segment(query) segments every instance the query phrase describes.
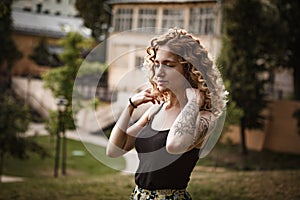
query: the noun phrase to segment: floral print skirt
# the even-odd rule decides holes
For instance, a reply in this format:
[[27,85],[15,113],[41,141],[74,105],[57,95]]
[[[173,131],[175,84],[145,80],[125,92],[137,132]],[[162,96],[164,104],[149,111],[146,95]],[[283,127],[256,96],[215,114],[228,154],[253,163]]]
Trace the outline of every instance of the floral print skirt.
[[137,186],[136,186],[130,196],[130,200],[190,200],[192,199],[189,193],[184,189],[176,190],[177,189],[173,189],[153,190],[149,190],[141,188]]

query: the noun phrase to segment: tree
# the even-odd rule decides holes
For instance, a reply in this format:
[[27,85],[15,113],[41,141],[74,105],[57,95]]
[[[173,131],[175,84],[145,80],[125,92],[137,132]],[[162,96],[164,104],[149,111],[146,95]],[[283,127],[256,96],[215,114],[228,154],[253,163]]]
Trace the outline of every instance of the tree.
[[296,100],[300,100],[300,27],[299,23],[300,15],[299,11],[300,9],[300,2],[293,0],[270,0],[278,10],[280,14],[280,24],[284,24],[286,26],[286,30],[285,35],[280,39],[286,42],[286,45],[281,47],[285,54],[280,58],[285,58],[281,66],[291,68],[293,69],[294,89],[294,97]]
[[105,0],[90,0],[88,3],[84,0],[76,0],[76,1],[75,5],[77,10],[79,11],[80,15],[84,20],[84,25],[92,30],[92,36],[96,41],[100,41],[100,36],[105,35],[107,34],[110,17],[110,9],[107,4]]
[[[46,126],[49,132],[57,135],[57,139],[54,176],[57,177],[57,173],[60,148],[60,131],[64,132],[63,133],[63,159],[67,158],[66,157],[66,149],[65,130],[71,130],[75,129],[75,123],[73,119],[72,114],[76,114],[77,110],[72,110],[72,101],[74,81],[75,81],[79,67],[80,67],[83,60],[82,55],[84,51],[91,46],[92,42],[91,40],[85,40],[79,33],[73,32],[69,32],[67,37],[59,41],[60,45],[63,47],[64,51],[60,56],[61,59],[66,65],[55,69],[52,69],[48,72],[42,76],[44,81],[45,87],[50,89],[53,95],[57,98],[61,96],[65,98],[68,103],[64,112],[56,111],[50,111],[50,116],[47,122]],[[63,160],[63,174],[66,175],[65,166],[65,160]]]
[[0,170],[0,178],[3,172],[4,161],[5,155],[9,154],[14,157],[24,159],[28,157],[28,150],[39,154],[42,156],[46,156],[47,154],[42,146],[30,139],[31,138],[24,137],[24,132],[27,130],[29,121],[29,115],[28,108],[18,99],[12,91],[11,86],[11,70],[15,61],[23,56],[17,48],[12,38],[12,27],[11,10],[12,0],[5,0],[0,2],[0,38],[1,42],[0,55],[0,93],[1,91],[0,100]]
[[[82,56],[82,52],[86,49],[91,46],[92,41],[84,39],[79,33],[73,32],[69,32],[67,37],[59,41],[60,45],[62,45],[64,52],[60,56],[60,58],[65,65],[61,67],[49,70],[43,77],[45,87],[50,89],[55,97],[63,96],[69,103],[66,110],[64,119],[64,123],[66,130],[71,130],[75,128],[75,126],[72,115],[72,107],[71,107],[73,88],[74,82],[77,75],[77,72],[83,60]],[[57,120],[58,115],[57,111],[51,111],[49,120],[47,121],[49,133],[55,133],[57,129]]]
[[0,183],[1,181],[1,176],[3,172],[4,161],[5,155],[9,154],[16,158],[23,159],[28,158],[28,151],[34,152],[38,154],[43,157],[48,155],[44,148],[30,138],[24,136],[24,132],[27,130],[29,122],[29,115],[28,108],[22,104],[16,98],[11,92],[7,91],[0,96],[0,131]]
[[[273,57],[282,53],[278,47],[280,44],[274,42],[282,33],[278,24],[278,14],[269,4],[265,4],[258,0],[235,0],[231,1],[227,1],[224,6],[224,21],[222,46],[221,53],[218,59],[218,63],[222,68],[224,79],[230,82],[230,86],[228,89],[231,95],[232,103],[235,103],[237,108],[241,110],[242,115],[239,121],[241,129],[241,146],[243,154],[247,154],[245,131],[247,129],[262,129],[264,126],[265,118],[262,114],[262,110],[267,106],[267,102],[264,89],[267,82],[263,77],[262,74],[268,71],[270,67],[274,65],[278,61]],[[274,34],[277,30],[279,34]]]
[[58,58],[57,58],[49,52],[48,47],[48,45],[46,37],[42,36],[39,41],[38,45],[35,47],[34,48],[32,53],[29,57],[37,64],[41,66],[49,66],[53,67],[57,66],[62,65]]
[[2,92],[11,87],[11,70],[13,66],[14,62],[22,57],[22,53],[18,50],[12,38],[12,24],[11,11],[11,7],[13,0],[4,0],[0,2],[0,39],[1,43],[0,54],[0,92]]

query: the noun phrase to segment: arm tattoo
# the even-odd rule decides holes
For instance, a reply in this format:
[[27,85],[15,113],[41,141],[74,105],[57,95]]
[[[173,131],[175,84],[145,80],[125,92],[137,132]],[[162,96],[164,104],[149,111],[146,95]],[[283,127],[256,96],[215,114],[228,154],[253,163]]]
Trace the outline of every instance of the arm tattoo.
[[196,128],[196,122],[199,111],[199,108],[197,103],[193,101],[190,101],[182,111],[179,116],[176,123],[174,125],[174,135],[178,135],[180,136],[185,134],[194,135],[194,132]]
[[206,118],[202,117],[200,117],[200,122],[198,127],[198,131],[200,134],[199,133],[199,138],[201,138],[205,137],[208,131],[209,126],[209,122],[210,120]]
[[210,131],[214,128],[215,124],[215,122],[212,116],[206,117],[201,116],[199,115],[197,126],[198,129],[195,129],[194,137],[193,140],[193,144],[197,145],[203,142],[208,134],[210,134]]

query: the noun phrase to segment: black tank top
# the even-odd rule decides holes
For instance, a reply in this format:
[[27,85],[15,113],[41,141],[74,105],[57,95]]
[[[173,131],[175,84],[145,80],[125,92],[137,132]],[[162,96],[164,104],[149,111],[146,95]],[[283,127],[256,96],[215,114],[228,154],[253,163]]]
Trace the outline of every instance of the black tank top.
[[161,106],[156,113],[154,113],[145,127],[138,134],[135,142],[135,146],[138,153],[139,160],[140,160],[138,168],[135,175],[135,180],[136,184],[142,188],[151,190],[160,189],[185,189],[189,182],[191,173],[197,162],[199,153],[199,149],[195,148],[189,151],[179,155],[169,154],[166,150],[166,141],[169,131],[169,130],[158,131],[151,128],[153,119],[157,113],[161,110],[162,106]]

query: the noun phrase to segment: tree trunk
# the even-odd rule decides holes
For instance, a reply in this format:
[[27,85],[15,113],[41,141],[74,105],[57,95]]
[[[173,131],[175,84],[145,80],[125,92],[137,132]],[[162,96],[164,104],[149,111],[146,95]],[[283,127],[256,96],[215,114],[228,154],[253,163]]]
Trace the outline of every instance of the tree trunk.
[[2,181],[3,170],[4,162],[4,154],[2,150],[0,153],[0,184]]
[[246,141],[245,128],[246,130],[245,126],[244,119],[241,119],[241,123],[240,127],[241,125],[241,130],[240,134],[241,138],[241,151],[242,155],[247,155],[248,153],[247,147],[246,145]]
[[7,63],[5,74],[5,85],[4,87],[5,91],[8,90],[10,90],[12,85],[12,71],[11,73],[12,64],[9,60]]
[[294,69],[293,75],[294,75],[293,79],[294,77],[294,92],[295,100],[300,100],[300,67],[298,66],[294,66],[293,71]]

